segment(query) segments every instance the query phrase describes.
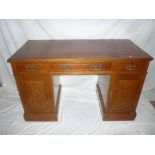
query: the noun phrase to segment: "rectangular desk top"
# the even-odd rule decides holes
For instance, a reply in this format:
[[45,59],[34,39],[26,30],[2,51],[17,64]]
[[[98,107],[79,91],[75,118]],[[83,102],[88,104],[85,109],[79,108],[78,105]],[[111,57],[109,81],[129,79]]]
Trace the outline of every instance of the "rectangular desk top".
[[8,62],[25,61],[48,60],[52,60],[81,59],[93,59],[97,60],[98,59],[102,60],[127,59],[143,59],[152,60],[153,58],[148,54],[137,46],[134,43],[127,39],[91,39],[87,40],[83,39],[84,40],[30,40],[25,43],[19,50],[8,59]]

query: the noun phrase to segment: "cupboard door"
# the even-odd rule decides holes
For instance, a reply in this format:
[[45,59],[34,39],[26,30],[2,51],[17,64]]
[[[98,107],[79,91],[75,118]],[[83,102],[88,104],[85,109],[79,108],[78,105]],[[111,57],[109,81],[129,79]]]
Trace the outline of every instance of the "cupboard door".
[[51,84],[51,80],[48,75],[41,75],[39,74],[31,75],[27,74],[29,75],[23,75],[16,78],[17,80],[18,86],[20,90],[20,94],[23,105],[26,114],[27,113],[36,113],[41,114],[50,113],[54,111],[54,102],[52,89]]
[[107,109],[108,112],[134,112],[136,108],[137,103],[140,95],[143,83],[145,77],[144,75],[134,74],[128,74],[122,75],[124,74],[120,74],[118,75],[113,75],[111,79],[111,84],[109,93],[109,97]]

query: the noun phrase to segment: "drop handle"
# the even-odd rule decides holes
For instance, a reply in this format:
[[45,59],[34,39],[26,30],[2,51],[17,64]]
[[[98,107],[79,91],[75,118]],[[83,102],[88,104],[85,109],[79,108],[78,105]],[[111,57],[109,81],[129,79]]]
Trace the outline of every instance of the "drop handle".
[[36,71],[37,69],[38,68],[34,65],[28,65],[27,67],[26,65],[26,70],[29,71]]
[[90,66],[90,70],[98,70],[102,69],[103,66],[100,64],[98,65],[92,65]]
[[112,92],[111,90],[109,93],[109,94],[111,97],[113,93]]
[[63,65],[60,67],[65,71],[71,70],[71,66]]
[[136,65],[134,64],[128,64],[125,66],[126,70],[135,70],[136,69]]

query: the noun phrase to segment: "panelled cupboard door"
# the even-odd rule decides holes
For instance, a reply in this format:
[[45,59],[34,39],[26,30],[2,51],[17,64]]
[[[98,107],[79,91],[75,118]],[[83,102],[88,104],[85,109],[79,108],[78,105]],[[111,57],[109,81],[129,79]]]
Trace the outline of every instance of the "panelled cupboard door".
[[106,107],[107,112],[134,112],[136,108],[138,102],[142,87],[145,76],[146,75],[132,74],[121,74],[117,75],[113,75],[111,79],[111,84],[109,94],[108,104],[107,109]]
[[50,113],[54,111],[54,103],[52,89],[51,80],[48,75],[37,75],[39,74],[32,75],[29,74],[25,75],[21,75],[16,77],[17,83],[20,90],[20,94],[23,105],[26,114],[27,113],[32,113],[43,114]]

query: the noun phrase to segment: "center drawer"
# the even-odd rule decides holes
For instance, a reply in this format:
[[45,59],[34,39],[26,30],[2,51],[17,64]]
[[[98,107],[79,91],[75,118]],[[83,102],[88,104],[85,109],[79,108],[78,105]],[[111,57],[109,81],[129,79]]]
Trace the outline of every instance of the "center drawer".
[[106,70],[110,70],[112,65],[111,62],[108,62],[104,63],[92,63],[78,64],[79,63],[72,64],[74,63],[70,64],[52,64],[50,68],[51,71],[54,72],[65,72],[80,71],[78,72],[83,71],[99,71]]

